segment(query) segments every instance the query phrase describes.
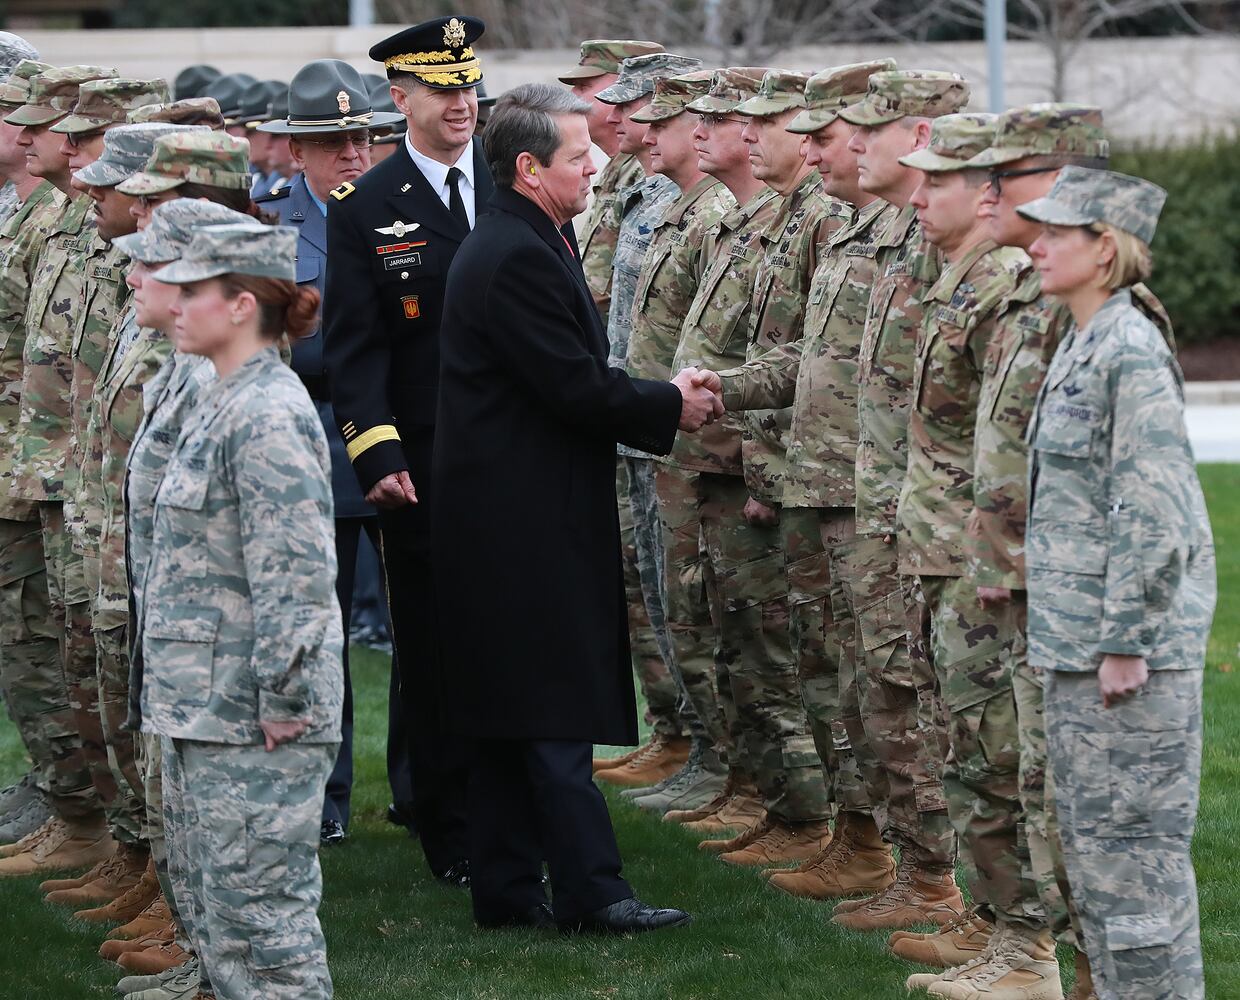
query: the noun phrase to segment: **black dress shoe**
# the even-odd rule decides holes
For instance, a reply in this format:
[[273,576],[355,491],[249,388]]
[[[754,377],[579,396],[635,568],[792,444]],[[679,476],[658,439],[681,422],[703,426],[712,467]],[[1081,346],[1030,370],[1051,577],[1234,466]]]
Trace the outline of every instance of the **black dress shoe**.
[[470,885],[470,870],[468,860],[461,860],[454,863],[441,872],[436,872],[435,876],[437,880],[446,885],[458,888],[468,889]]
[[590,913],[583,919],[563,923],[559,925],[562,933],[623,934],[655,930],[686,925],[692,922],[692,917],[686,912],[676,909],[663,909],[652,907],[631,896]]
[[390,803],[387,808],[386,819],[390,824],[405,827],[411,837],[417,837],[417,827],[412,806],[404,803]]
[[479,927],[487,929],[504,928],[520,928],[549,929],[556,926],[553,914],[549,905],[541,902],[523,913],[515,914],[505,918],[480,920],[475,921]]
[[342,825],[338,820],[322,820],[320,832],[320,841],[323,846],[335,846],[344,842],[347,835]]

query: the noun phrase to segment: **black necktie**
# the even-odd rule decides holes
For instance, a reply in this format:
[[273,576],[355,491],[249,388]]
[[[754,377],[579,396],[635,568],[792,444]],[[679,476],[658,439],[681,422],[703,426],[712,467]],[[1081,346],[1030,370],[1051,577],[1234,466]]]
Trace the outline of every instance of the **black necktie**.
[[471,229],[459,186],[459,182],[464,173],[456,167],[451,167],[448,172],[447,177],[449,188],[449,200],[448,205],[450,213],[467,231]]

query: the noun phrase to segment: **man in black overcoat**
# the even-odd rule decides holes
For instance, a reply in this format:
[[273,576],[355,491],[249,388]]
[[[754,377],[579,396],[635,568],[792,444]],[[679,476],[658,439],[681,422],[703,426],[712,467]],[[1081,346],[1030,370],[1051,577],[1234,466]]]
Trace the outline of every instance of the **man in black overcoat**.
[[[607,366],[607,340],[576,255],[561,228],[584,208],[593,172],[585,105],[562,86],[526,85],[502,96],[486,130],[486,153],[497,187],[491,208],[454,258],[446,286],[439,406],[432,478],[437,491],[432,538],[442,632],[456,640],[442,649],[448,727],[475,740],[469,799],[470,862],[475,919],[482,925],[558,923],[562,929],[645,930],[687,922],[688,914],[643,905],[620,874],[621,861],[604,799],[591,780],[592,744],[633,744],[637,736],[616,509],[614,465],[617,441],[657,454],[670,451],[677,428],[696,429],[723,411],[716,397],[692,385],[690,368],[671,382],[640,381]],[[544,858],[550,868],[554,913],[548,909],[541,873]]]
[[410,751],[415,819],[428,865],[439,878],[462,885],[468,881],[465,823],[466,759],[464,745],[445,735],[437,656],[441,641],[450,645],[461,637],[440,634],[430,558],[430,506],[436,498],[430,462],[435,429],[445,279],[455,253],[487,206],[494,187],[474,133],[481,68],[472,46],[484,29],[480,19],[454,16],[430,20],[385,39],[370,50],[370,57],[385,64],[395,105],[408,121],[407,134],[395,153],[361,177],[330,192],[327,229],[330,248],[324,304],[325,344],[331,399],[352,465],[368,501],[378,508],[385,570]]

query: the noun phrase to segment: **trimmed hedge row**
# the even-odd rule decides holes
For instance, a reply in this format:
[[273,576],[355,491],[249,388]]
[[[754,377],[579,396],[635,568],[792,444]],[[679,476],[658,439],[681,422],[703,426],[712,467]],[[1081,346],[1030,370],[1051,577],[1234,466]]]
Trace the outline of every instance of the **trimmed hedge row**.
[[1149,284],[1166,306],[1174,324],[1177,341],[1182,343],[1222,336],[1240,336],[1240,134],[1215,137],[1198,146],[1181,148],[1147,148],[1119,152],[1111,157],[1112,169],[1150,179],[1169,192],[1153,243],[1154,271]]

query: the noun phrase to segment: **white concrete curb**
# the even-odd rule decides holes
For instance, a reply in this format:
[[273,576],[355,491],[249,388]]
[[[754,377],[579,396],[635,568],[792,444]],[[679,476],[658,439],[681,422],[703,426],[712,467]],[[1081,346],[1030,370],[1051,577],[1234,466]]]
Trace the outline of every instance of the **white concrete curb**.
[[1240,381],[1192,381],[1185,384],[1186,405],[1201,406],[1213,406],[1240,405]]

